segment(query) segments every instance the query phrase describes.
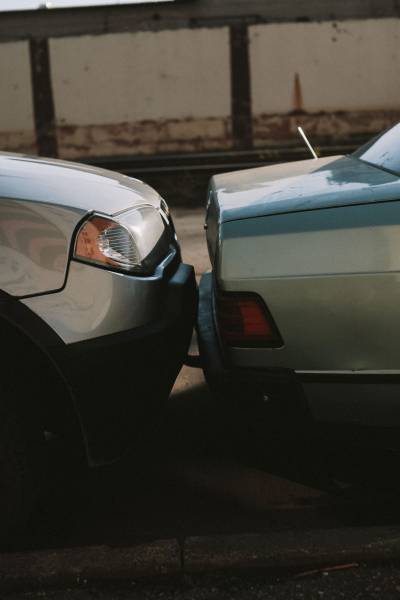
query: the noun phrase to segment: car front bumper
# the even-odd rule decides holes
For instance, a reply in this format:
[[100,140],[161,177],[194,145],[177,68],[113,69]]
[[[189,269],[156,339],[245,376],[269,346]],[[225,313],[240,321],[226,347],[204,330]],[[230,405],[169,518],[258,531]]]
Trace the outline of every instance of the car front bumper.
[[24,299],[20,301],[45,322],[67,345],[90,340],[133,329],[138,329],[151,323],[158,322],[164,318],[169,291],[169,283],[180,264],[179,247],[170,246],[170,251],[157,267],[152,275],[144,276],[123,273],[71,260],[65,285],[63,289],[55,293],[42,294]]
[[[158,317],[145,325],[53,348],[52,353],[72,391],[85,439],[90,464],[106,463],[119,457],[129,446],[138,441],[160,413],[163,403],[167,398],[186,355],[190,342],[197,309],[197,287],[193,267],[180,263],[175,272],[163,283],[162,309]],[[135,304],[125,306],[125,311],[135,311]]]

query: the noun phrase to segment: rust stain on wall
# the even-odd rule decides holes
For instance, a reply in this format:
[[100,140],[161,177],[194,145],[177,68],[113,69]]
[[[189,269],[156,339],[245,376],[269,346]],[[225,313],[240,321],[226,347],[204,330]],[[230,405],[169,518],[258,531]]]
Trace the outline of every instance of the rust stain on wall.
[[315,144],[329,144],[349,142],[355,139],[371,136],[394,124],[400,120],[400,111],[384,111],[353,111],[326,113],[322,112],[316,113],[310,113],[275,115],[263,114],[253,117],[253,126],[254,146],[261,147],[271,144],[286,144],[298,141],[297,126],[302,126]]
[[[114,125],[79,126],[59,126],[58,131],[59,152],[62,157],[72,159],[83,156],[144,155],[176,153],[187,153],[231,150],[234,145],[230,118],[192,119],[188,118],[181,120],[148,120],[137,123],[122,123]],[[324,144],[347,143],[357,139],[371,136],[400,120],[400,111],[358,111],[327,113],[321,112],[315,113],[299,112],[281,115],[264,114],[253,117],[253,140],[256,147],[297,145],[299,143],[297,129],[298,124],[303,126],[315,145]]]
[[[220,151],[228,151],[234,147],[230,118],[217,118],[201,119],[187,118],[180,120],[148,120],[135,123],[122,123],[111,125],[67,126],[59,125],[57,129],[57,137],[61,157],[71,159],[86,157],[125,155],[142,155]],[[322,144],[350,143],[355,140],[371,136],[400,121],[400,111],[379,111],[339,111],[331,113],[320,112],[316,113],[299,112],[286,114],[261,114],[253,117],[253,136],[254,146],[258,148],[270,146],[278,147],[299,144],[297,126],[302,125],[315,145]],[[0,132],[0,149],[6,151],[36,154],[37,150],[34,131]]]
[[0,150],[21,153],[32,154],[36,154],[37,152],[36,136],[34,131],[13,131],[1,132],[0,130]]
[[201,152],[230,149],[232,145],[231,123],[230,118],[195,119],[187,118],[182,120],[147,120],[135,123],[124,123],[109,125],[67,126],[58,126],[58,132],[59,154],[64,158],[74,158],[84,156],[143,155],[194,152]]

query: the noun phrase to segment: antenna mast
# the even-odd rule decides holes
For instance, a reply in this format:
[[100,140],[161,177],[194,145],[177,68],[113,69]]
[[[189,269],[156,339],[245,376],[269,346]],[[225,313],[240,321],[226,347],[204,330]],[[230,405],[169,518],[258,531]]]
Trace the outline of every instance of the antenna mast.
[[305,134],[301,126],[298,126],[298,130],[303,139],[311,153],[314,159],[318,159],[318,157],[316,153],[308,139]]

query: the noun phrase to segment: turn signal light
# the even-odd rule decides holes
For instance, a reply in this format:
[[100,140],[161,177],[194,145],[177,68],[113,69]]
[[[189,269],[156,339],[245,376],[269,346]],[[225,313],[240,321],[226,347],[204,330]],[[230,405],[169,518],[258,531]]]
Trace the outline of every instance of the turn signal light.
[[256,294],[231,292],[219,294],[216,301],[217,317],[221,336],[224,342],[230,346],[245,347],[283,347],[283,341],[271,315],[261,297]]
[[84,223],[78,234],[75,247],[75,257],[84,261],[106,266],[111,268],[113,267],[125,270],[133,270],[140,266],[140,260],[135,243],[130,233],[127,229],[111,219],[98,216],[97,215]]
[[126,272],[139,275],[150,275],[171,250],[171,245],[176,247],[176,243],[173,237],[174,233],[168,217],[166,203],[158,209],[151,205],[143,205],[127,210],[112,217],[113,218],[95,214],[90,216],[81,226],[76,235],[73,257],[79,261],[107,268],[111,270]]

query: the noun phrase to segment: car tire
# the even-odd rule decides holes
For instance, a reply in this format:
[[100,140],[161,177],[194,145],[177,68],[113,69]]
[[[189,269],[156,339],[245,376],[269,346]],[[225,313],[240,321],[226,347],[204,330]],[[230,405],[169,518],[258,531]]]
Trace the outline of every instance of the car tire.
[[0,386],[0,549],[8,549],[12,548],[23,531],[39,497],[44,479],[45,467],[45,446],[44,433],[36,417],[25,408],[29,403],[18,385],[13,385],[2,381]]

